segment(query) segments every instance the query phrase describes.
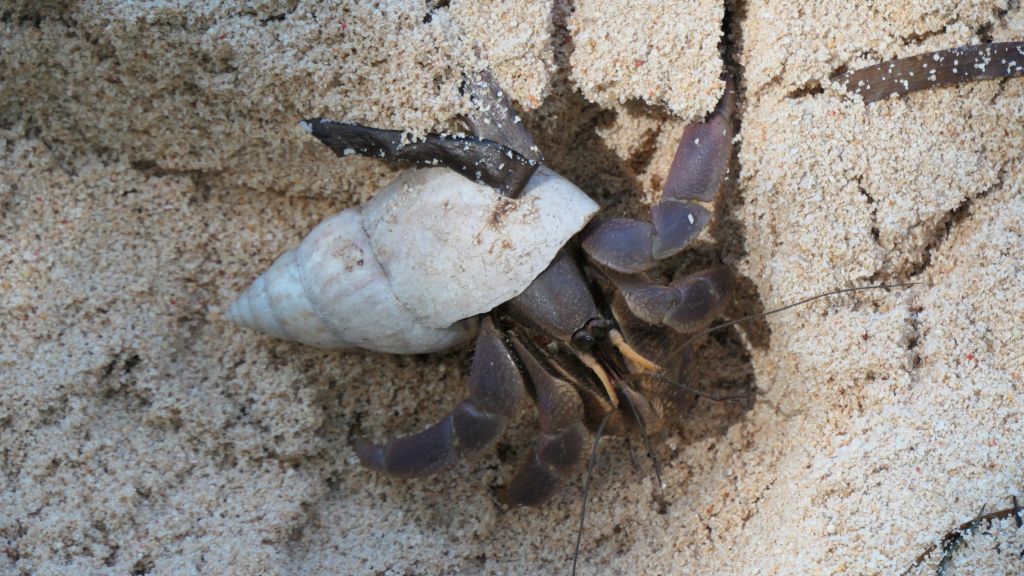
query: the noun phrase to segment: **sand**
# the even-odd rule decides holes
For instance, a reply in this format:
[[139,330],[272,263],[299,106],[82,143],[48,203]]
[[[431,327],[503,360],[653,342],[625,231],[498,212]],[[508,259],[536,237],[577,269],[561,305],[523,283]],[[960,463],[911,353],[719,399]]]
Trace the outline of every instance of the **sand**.
[[[830,298],[708,337],[699,348],[701,384],[714,390],[758,393],[747,407],[703,400],[678,428],[655,439],[666,487],[660,491],[639,441],[603,441],[580,558],[580,574],[936,574],[1024,574],[1024,530],[1012,515],[982,522],[944,554],[943,537],[974,518],[1024,502],[1024,121],[1024,80],[978,83],[865,106],[829,83],[831,73],[889,58],[978,41],[1024,39],[1024,11],[1018,2],[929,0],[867,10],[839,1],[649,3],[545,2],[264,2],[241,8],[210,2],[141,4],[114,0],[81,4],[17,2],[5,8],[0,43],[0,574],[500,574],[569,573],[583,481],[575,481],[545,508],[505,510],[493,499],[535,437],[535,418],[524,413],[494,449],[439,476],[413,481],[390,480],[359,468],[349,439],[417,431],[461,399],[471,352],[415,357],[312,350],[235,328],[224,319],[224,309],[249,282],[323,217],[363,201],[394,172],[368,158],[339,160],[296,127],[299,118],[320,115],[420,133],[451,128],[468,104],[457,88],[463,73],[490,66],[520,106],[549,163],[616,213],[637,213],[658,192],[682,127],[715,105],[723,67],[741,64],[738,154],[713,226],[679,263],[681,271],[723,260],[741,275],[741,295],[726,313],[733,318],[837,287],[912,281],[913,287]],[[724,62],[718,50],[724,18],[727,34]]]

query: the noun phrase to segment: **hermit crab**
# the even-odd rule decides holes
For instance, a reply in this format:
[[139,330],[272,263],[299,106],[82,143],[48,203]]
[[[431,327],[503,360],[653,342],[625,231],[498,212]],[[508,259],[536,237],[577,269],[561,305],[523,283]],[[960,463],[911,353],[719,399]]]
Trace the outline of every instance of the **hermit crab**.
[[724,266],[700,272],[663,286],[643,274],[661,259],[681,251],[708,222],[709,212],[694,201],[713,201],[730,159],[733,134],[729,119],[735,98],[730,88],[708,121],[688,127],[666,184],[662,201],[651,209],[651,223],[625,219],[604,219],[588,224],[599,208],[586,194],[546,167],[507,97],[487,73],[467,83],[479,111],[465,120],[472,135],[438,136],[400,146],[401,133],[315,119],[303,125],[339,155],[360,154],[425,166],[405,171],[363,206],[340,213],[319,225],[295,250],[285,253],[229,309],[231,320],[276,336],[327,348],[358,347],[394,353],[419,353],[447,349],[477,335],[467,398],[439,422],[422,432],[377,445],[358,440],[355,447],[363,464],[393,476],[410,477],[436,472],[496,441],[507,421],[531,397],[540,415],[541,437],[504,494],[510,505],[534,505],[544,503],[583,464],[589,433],[604,423],[609,435],[638,428],[648,436],[676,417],[691,401],[688,372],[693,359],[685,336],[706,326],[730,299],[734,282]]
[[[659,201],[650,208],[650,221],[595,217],[599,207],[583,192],[547,167],[508,98],[486,71],[464,84],[477,107],[465,120],[469,134],[429,135],[421,141],[403,142],[402,132],[318,119],[305,120],[301,125],[340,156],[355,154],[414,165],[365,204],[326,219],[295,249],[284,254],[230,307],[228,317],[238,324],[321,348],[359,348],[404,354],[440,351],[476,338],[466,399],[428,429],[380,444],[358,439],[354,448],[364,466],[401,478],[433,474],[483,450],[500,436],[509,419],[531,400],[539,415],[540,438],[502,494],[509,505],[541,505],[582,468],[591,434],[622,435],[636,430],[646,438],[682,416],[694,400],[692,336],[704,330],[722,311],[734,293],[734,278],[726,267],[713,267],[664,284],[653,272],[663,260],[684,250],[709,222],[710,212],[700,204],[713,203],[731,159],[735,94],[730,81],[713,113],[684,130]],[[838,80],[867,102],[944,83],[1021,74],[1021,43],[1005,43],[938,52],[855,71]]]

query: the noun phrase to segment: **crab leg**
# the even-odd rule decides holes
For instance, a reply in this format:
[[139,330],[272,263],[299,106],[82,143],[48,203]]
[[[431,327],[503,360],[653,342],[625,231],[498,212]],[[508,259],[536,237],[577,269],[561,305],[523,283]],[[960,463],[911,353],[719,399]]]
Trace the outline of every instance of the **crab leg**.
[[682,277],[665,286],[654,283],[641,276],[632,276],[610,272],[609,277],[619,290],[629,310],[638,318],[648,323],[668,326],[679,333],[694,333],[704,328],[719,315],[731,299],[735,288],[735,282],[731,271],[726,267],[716,267]]
[[731,119],[735,105],[735,90],[729,80],[723,95],[714,111],[705,122],[692,124],[685,129],[669,172],[660,202],[650,209],[651,222],[647,222],[625,218],[605,219],[592,224],[583,237],[582,246],[590,259],[608,269],[623,273],[637,273],[650,269],[660,260],[678,253],[698,235],[711,218],[708,210],[691,201],[711,202],[720,188],[731,157],[733,133]]
[[534,506],[543,504],[561,488],[562,484],[576,473],[583,463],[589,435],[583,421],[583,404],[576,390],[569,382],[552,376],[523,344],[513,335],[511,344],[526,369],[535,391],[541,430],[537,443],[517,472],[504,493],[503,500],[511,506]]
[[481,324],[469,380],[469,397],[461,402],[454,410],[438,422],[422,432],[394,439],[382,445],[375,445],[361,438],[354,441],[354,448],[363,466],[397,477],[416,477],[435,473],[452,465],[462,458],[470,457],[495,440],[503,431],[509,418],[515,414],[526,394],[522,376],[505,344],[501,334],[488,316]]
[[340,157],[356,154],[393,162],[405,161],[420,166],[445,166],[472,180],[493,187],[508,196],[515,198],[540,164],[529,160],[514,150],[498,143],[473,136],[445,136],[434,134],[427,135],[424,140],[402,144],[402,131],[371,128],[357,124],[339,122],[317,118],[303,120],[302,125]]
[[300,124],[339,156],[358,155],[378,158],[390,162],[409,162],[419,166],[445,166],[472,180],[489,186],[512,198],[517,198],[541,163],[541,155],[508,98],[486,70],[473,80],[467,80],[466,87],[477,110],[463,119],[475,135],[447,135],[429,134],[421,141],[403,142],[403,131],[372,128],[353,123],[338,122],[319,118],[304,119]]
[[538,164],[542,162],[542,156],[535,144],[532,136],[526,128],[507,95],[501,88],[490,72],[485,70],[479,73],[477,78],[466,82],[465,87],[477,108],[474,112],[463,119],[477,137],[499,143],[516,151],[528,160]]
[[[712,202],[720,189],[731,157],[733,132],[731,119],[735,106],[735,91],[731,81],[727,81],[726,88],[715,110],[706,121],[688,126],[684,131],[669,172],[660,202],[650,209],[651,222],[622,218],[603,220],[591,225],[585,233],[581,245],[588,257],[604,269],[608,277],[622,292],[627,306],[639,319],[654,324],[664,324],[680,332],[691,332],[710,322],[731,298],[734,282],[728,269],[720,268],[701,272],[664,286],[654,283],[643,274],[660,260],[678,253],[697,237],[710,219],[710,212],[695,202]],[[631,351],[618,345],[624,355],[640,366],[645,363]]]
[[[643,397],[660,399],[654,417],[645,414],[644,421],[648,434],[654,434],[668,421],[673,421],[683,416],[695,401],[694,386],[692,370],[694,363],[692,346],[688,344],[686,335],[670,329],[662,325],[642,320],[630,310],[620,291],[612,301],[612,312],[624,336],[641,355],[657,364],[661,370],[660,374],[639,374],[636,386]],[[636,405],[633,392],[624,390],[624,394]]]

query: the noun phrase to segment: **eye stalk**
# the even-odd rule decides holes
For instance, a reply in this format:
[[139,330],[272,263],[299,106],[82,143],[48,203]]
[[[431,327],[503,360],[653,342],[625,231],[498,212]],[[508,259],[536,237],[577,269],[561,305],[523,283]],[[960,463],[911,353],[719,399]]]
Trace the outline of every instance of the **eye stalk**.
[[578,330],[572,335],[571,343],[573,348],[581,352],[589,352],[594,346],[597,340],[594,335],[588,332],[586,327],[582,329]]
[[613,323],[609,319],[597,317],[590,320],[580,329],[575,332],[572,336],[571,343],[573,348],[581,352],[590,352],[599,340],[605,340],[613,327]]

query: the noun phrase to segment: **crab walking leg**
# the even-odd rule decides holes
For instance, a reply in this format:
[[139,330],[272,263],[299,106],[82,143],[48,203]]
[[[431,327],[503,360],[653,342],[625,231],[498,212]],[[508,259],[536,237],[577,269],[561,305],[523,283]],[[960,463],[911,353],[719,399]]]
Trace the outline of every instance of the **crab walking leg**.
[[504,431],[508,418],[514,415],[527,395],[522,376],[502,337],[489,317],[483,319],[477,340],[469,381],[469,396],[444,418],[424,431],[392,440],[382,445],[376,445],[359,438],[354,443],[354,448],[363,466],[397,477],[416,477],[431,474],[447,468],[462,458],[470,457],[492,442]]
[[503,494],[502,499],[511,506],[536,506],[545,503],[560,489],[564,482],[578,472],[583,463],[589,435],[583,421],[583,403],[575,389],[569,382],[552,376],[528,349],[512,334],[512,346],[525,368],[534,388],[541,430],[539,439]]
[[479,73],[476,79],[467,79],[464,88],[470,95],[471,99],[477,108],[474,113],[466,116],[464,121],[478,138],[493,141],[508,147],[516,151],[528,160],[538,163],[542,162],[542,156],[534,141],[508,96],[501,88],[490,72],[485,70]]
[[678,253],[692,241],[708,223],[710,216],[708,210],[691,201],[712,202],[720,188],[731,157],[733,135],[732,116],[735,105],[735,91],[731,81],[727,81],[726,88],[716,108],[706,121],[689,125],[684,131],[667,178],[660,202],[650,209],[651,222],[622,218],[607,219],[592,224],[583,237],[582,246],[590,259],[606,268],[623,273],[637,273],[652,268],[657,261]]
[[471,136],[429,134],[420,141],[403,141],[403,131],[372,128],[353,123],[339,122],[317,118],[305,119],[300,124],[339,156],[358,155],[378,158],[391,162],[409,162],[421,166],[444,166],[472,180],[493,187],[508,197],[517,198],[542,162],[542,156],[507,95],[488,71],[482,71],[473,79],[467,79],[464,85],[476,109],[463,119],[472,132]]
[[641,374],[637,379],[639,392],[645,397],[656,399],[656,416],[661,419],[644,418],[648,434],[655,434],[666,421],[675,421],[683,417],[696,400],[693,368],[694,356],[692,347],[688,342],[688,335],[673,330],[663,325],[647,322],[637,317],[628,307],[621,293],[616,293],[611,306],[612,313],[624,336],[639,354],[658,365],[661,370],[660,374]]
[[419,166],[444,166],[471,180],[491,186],[507,196],[516,198],[540,164],[499,143],[473,136],[448,136],[429,134],[423,140],[402,143],[403,131],[372,128],[352,123],[337,122],[320,118],[302,120],[301,125],[339,156],[359,155],[377,158],[391,162],[409,162]]
[[716,267],[685,276],[665,286],[650,282],[641,276],[637,276],[609,273],[609,277],[620,291],[628,309],[640,319],[651,324],[665,325],[680,333],[692,333],[701,330],[717,317],[732,298],[735,287],[734,277],[728,267]]

